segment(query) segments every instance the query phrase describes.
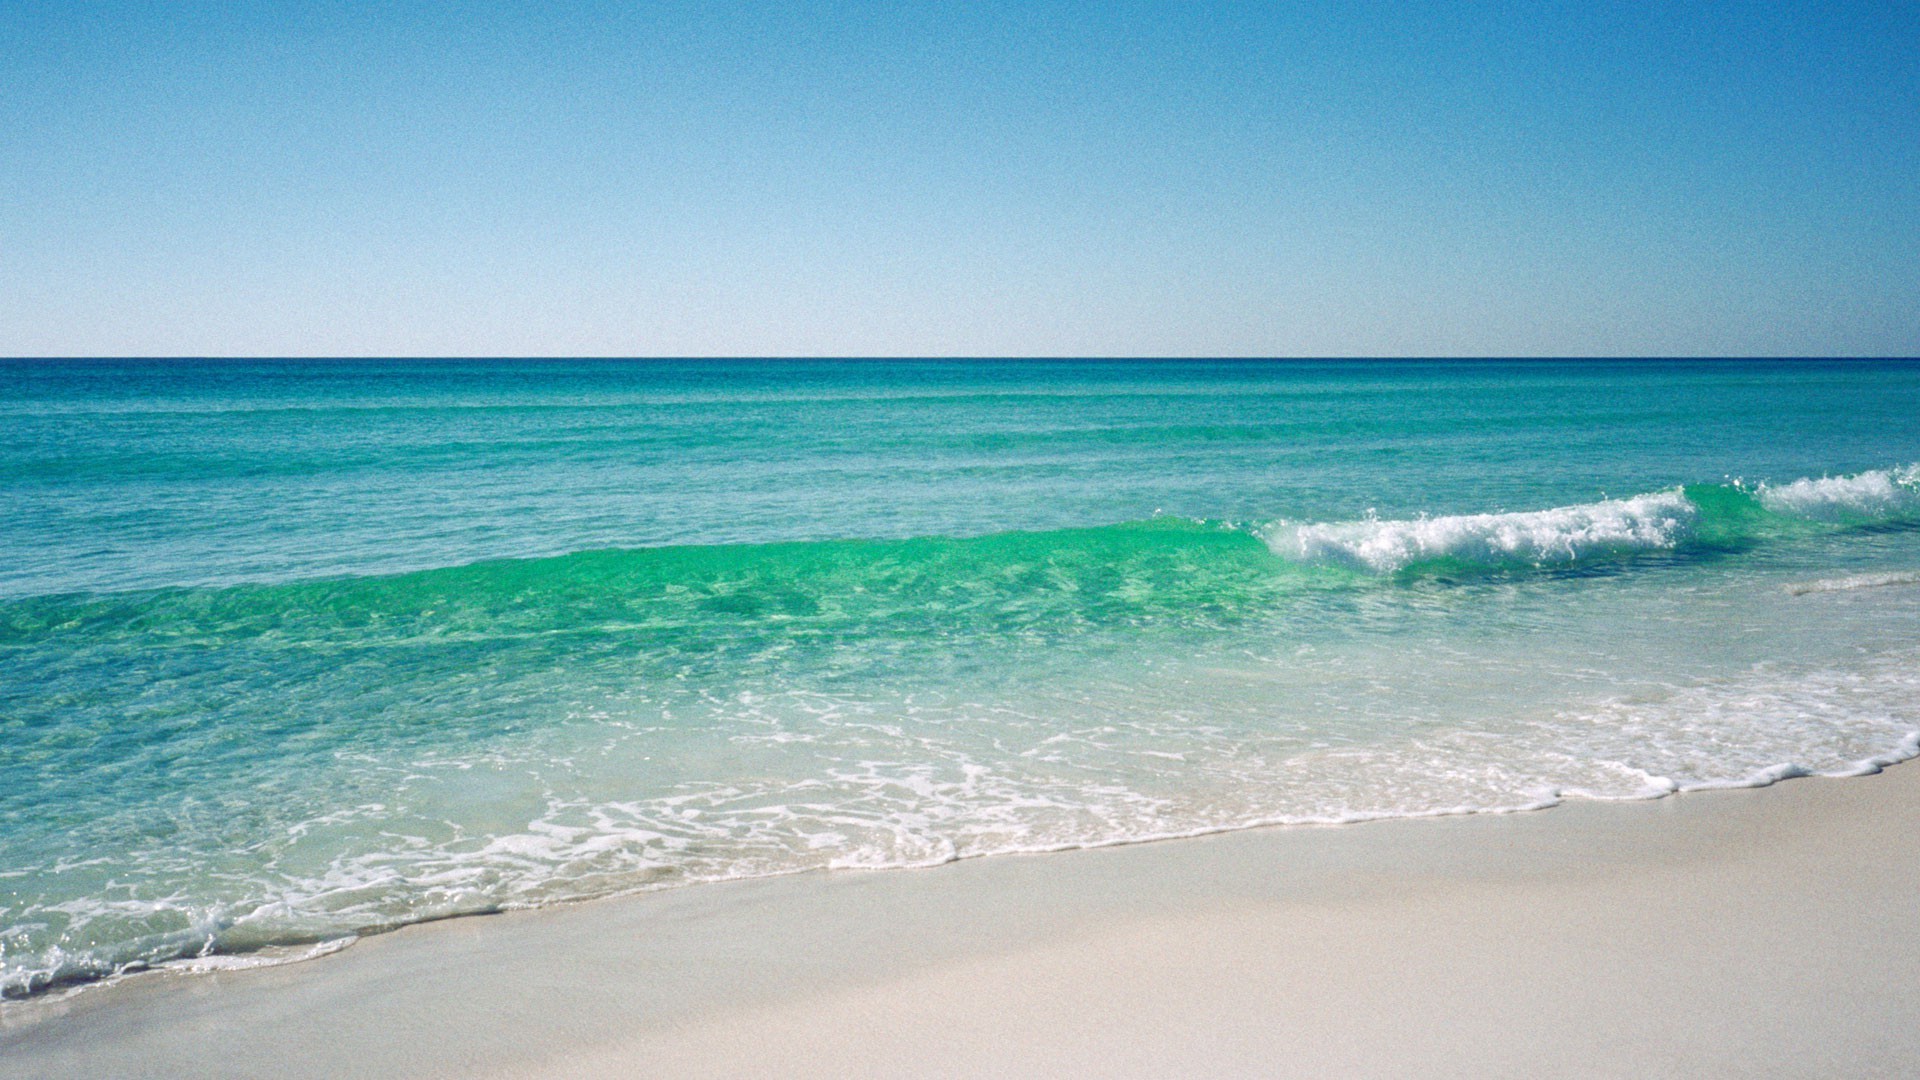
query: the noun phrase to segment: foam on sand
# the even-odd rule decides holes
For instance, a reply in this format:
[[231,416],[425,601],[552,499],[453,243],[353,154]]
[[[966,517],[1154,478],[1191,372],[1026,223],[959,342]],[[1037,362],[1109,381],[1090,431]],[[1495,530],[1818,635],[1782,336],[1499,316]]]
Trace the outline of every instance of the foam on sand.
[[300,966],[128,983],[62,1002],[38,1000],[1,1019],[0,1064],[20,1075],[81,1076],[274,1075],[687,1076],[1107,1075],[1274,1075],[1352,1076],[1739,1075],[1765,1070],[1789,1044],[1795,1075],[1901,1076],[1920,1053],[1920,1000],[1912,988],[1920,941],[1910,932],[1920,771],[1896,769],[1868,781],[1798,781],[1770,790],[1689,795],[1655,804],[1585,804],[1547,814],[1400,822],[1345,829],[1280,829],[1034,859],[970,861],[923,873],[805,875],[417,928]]

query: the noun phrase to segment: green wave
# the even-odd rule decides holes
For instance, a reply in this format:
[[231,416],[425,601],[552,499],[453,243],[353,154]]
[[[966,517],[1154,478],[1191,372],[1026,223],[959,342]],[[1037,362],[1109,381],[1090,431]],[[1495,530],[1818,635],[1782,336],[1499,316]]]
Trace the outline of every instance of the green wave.
[[245,643],[255,653],[342,658],[458,650],[469,664],[510,653],[517,664],[539,664],[543,656],[592,652],[625,655],[657,674],[688,674],[702,669],[791,663],[795,651],[827,652],[858,643],[862,655],[878,656],[874,641],[923,642],[933,635],[995,640],[1016,646],[1099,630],[1228,624],[1270,607],[1305,581],[1348,574],[1288,567],[1250,533],[1218,524],[1163,518],[1098,528],[953,539],[806,542],[590,551],[549,558],[493,561],[398,575],[24,599],[0,605],[0,652],[65,641],[57,661],[71,665],[131,645],[178,654]]
[[544,558],[499,560],[404,574],[80,596],[33,597],[0,604],[0,648],[15,648],[51,633],[96,643],[131,635],[165,648],[248,639],[266,647],[351,651],[373,641],[390,645],[554,641],[554,647],[607,647],[638,640],[687,662],[705,656],[750,663],[766,650],[829,645],[842,640],[939,634],[980,635],[1020,642],[1110,628],[1222,625],[1253,617],[1299,592],[1465,574],[1508,574],[1618,564],[1649,555],[1727,554],[1791,536],[1920,523],[1920,482],[1913,468],[1772,487],[1706,483],[1628,498],[1533,511],[1246,527],[1172,517],[1086,528],[955,538],[814,541],[597,550]]

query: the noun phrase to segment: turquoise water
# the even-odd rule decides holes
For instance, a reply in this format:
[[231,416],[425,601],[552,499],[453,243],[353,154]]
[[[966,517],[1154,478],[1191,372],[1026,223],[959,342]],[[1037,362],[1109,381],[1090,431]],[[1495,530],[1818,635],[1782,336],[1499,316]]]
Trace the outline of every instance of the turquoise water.
[[0,989],[12,997],[159,964],[250,962],[428,918],[823,866],[891,867],[1292,822],[1514,809],[1876,768],[1920,749],[1920,364],[747,362],[0,362]]

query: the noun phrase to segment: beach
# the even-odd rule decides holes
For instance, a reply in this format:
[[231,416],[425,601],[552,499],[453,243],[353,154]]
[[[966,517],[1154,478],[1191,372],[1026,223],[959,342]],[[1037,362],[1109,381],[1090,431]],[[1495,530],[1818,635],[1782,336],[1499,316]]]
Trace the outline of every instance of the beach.
[[1909,363],[554,362],[364,360],[13,365],[26,392],[0,406],[0,478],[19,511],[0,521],[0,1073],[28,1075],[1445,1075],[1900,1071],[1914,1015],[1905,933],[1917,876],[1908,853],[1920,720],[1920,367]]
[[15,1076],[1174,1076],[1906,1076],[1920,1057],[1920,949],[1913,934],[1920,875],[1912,828],[1920,816],[1920,768],[1896,766],[1878,775],[1619,803],[1573,802],[1549,811],[1269,829],[1087,851],[977,859],[920,871],[809,873],[410,927],[308,962],[242,971],[148,976],[9,1009],[0,1059]]
[[8,72],[0,219],[0,1078],[243,1077],[1920,1077],[1920,857],[1920,109],[1920,5],[1490,8],[1483,5],[575,4],[526,5],[0,5]]

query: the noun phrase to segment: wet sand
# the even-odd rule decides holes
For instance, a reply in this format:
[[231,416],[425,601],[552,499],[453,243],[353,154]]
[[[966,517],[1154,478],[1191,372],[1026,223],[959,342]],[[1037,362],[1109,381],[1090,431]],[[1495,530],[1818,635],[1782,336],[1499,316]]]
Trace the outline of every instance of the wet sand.
[[0,1073],[24,1076],[1424,1076],[1912,1076],[1920,1067],[1920,850],[1920,764],[1858,779],[1801,779],[1758,790],[1700,792],[1644,803],[1574,803],[1544,812],[1262,830],[1120,848],[970,861],[926,871],[820,873],[690,888],[561,908],[415,926],[306,963],[212,974],[151,976],[0,1010]]

